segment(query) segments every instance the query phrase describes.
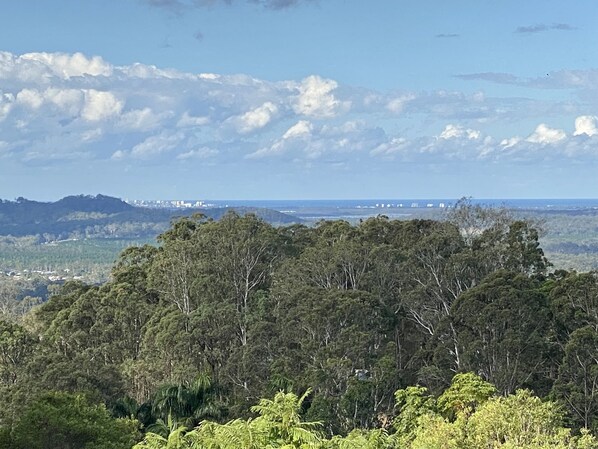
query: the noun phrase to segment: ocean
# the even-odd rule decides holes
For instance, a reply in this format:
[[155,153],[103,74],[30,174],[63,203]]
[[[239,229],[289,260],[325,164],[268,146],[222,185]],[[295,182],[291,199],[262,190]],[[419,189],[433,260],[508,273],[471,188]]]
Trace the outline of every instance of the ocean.
[[[208,200],[204,202],[210,207],[254,207],[267,208],[291,215],[301,219],[308,223],[315,223],[321,220],[329,220],[342,219],[352,222],[357,222],[371,216],[384,215],[392,219],[428,218],[439,219],[455,205],[458,200],[453,198],[407,199],[368,199],[318,200]],[[542,212],[552,211],[576,211],[598,209],[598,199],[472,199],[470,203],[498,207],[502,206],[514,210]]]
[[[437,198],[429,199],[377,199],[307,200],[206,200],[206,202],[217,207],[232,207],[236,206],[257,207],[262,207],[277,210],[314,209],[328,209],[332,208],[345,209],[375,209],[402,208],[406,209],[417,208],[447,208],[455,205],[459,199],[441,199]],[[471,203],[492,206],[503,206],[514,209],[553,209],[557,210],[570,209],[598,209],[598,199],[471,199]]]

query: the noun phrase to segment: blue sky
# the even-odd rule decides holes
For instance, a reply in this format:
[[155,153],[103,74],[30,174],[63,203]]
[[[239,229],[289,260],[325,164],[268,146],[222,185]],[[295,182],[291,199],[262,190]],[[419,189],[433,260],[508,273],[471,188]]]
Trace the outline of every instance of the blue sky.
[[311,198],[411,198],[472,196],[479,198],[598,197],[598,6],[594,0],[465,1],[333,0],[23,0],[2,4],[3,25],[0,29],[0,198],[56,199],[68,194],[99,193],[131,198],[278,199]]

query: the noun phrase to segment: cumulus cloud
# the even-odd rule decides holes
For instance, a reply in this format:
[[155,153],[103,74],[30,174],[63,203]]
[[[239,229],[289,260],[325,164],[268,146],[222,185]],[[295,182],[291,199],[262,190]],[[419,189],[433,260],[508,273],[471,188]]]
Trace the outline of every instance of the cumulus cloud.
[[351,105],[347,102],[342,102],[335,98],[333,92],[338,86],[336,81],[328,79],[324,79],[318,76],[313,75],[304,79],[296,88],[300,92],[295,98],[293,104],[293,109],[296,113],[311,117],[320,118],[328,118],[333,117],[343,108],[347,108]]
[[406,138],[402,137],[396,137],[391,139],[387,142],[382,143],[370,151],[370,155],[375,156],[391,156],[402,153],[404,154],[409,151],[411,144]]
[[294,149],[307,148],[312,136],[313,125],[309,121],[301,120],[286,130],[282,137],[273,142],[271,145],[260,148],[252,153],[246,155],[246,159],[260,159],[272,156],[278,156],[291,151]]
[[479,139],[481,135],[480,131],[471,129],[466,129],[458,125],[448,124],[439,136],[440,139],[445,139],[464,138],[471,140],[475,139]]
[[526,140],[529,142],[543,144],[550,144],[558,142],[566,138],[567,136],[563,130],[551,128],[544,124],[539,124],[536,129]]
[[302,120],[286,130],[282,136],[271,143],[246,156],[249,159],[260,159],[270,157],[285,157],[291,160],[312,160],[321,159],[334,154],[338,159],[338,155],[363,154],[376,147],[387,140],[387,136],[381,128],[368,126],[364,121],[347,121],[337,125],[330,125],[326,124],[317,126],[308,121]]
[[313,126],[310,122],[305,120],[302,120],[297,123],[288,129],[284,134],[282,138],[285,139],[300,138],[305,137],[310,135],[313,128]]
[[201,127],[206,125],[210,123],[209,117],[205,116],[193,116],[191,115],[185,110],[175,126],[180,128],[197,127]]
[[273,117],[278,111],[278,107],[271,102],[267,102],[262,105],[243,114],[233,119],[236,125],[238,132],[243,133],[248,133],[263,128],[271,121]]
[[[223,164],[264,160],[281,163],[362,164],[368,160],[382,159],[432,163],[457,160],[529,160],[553,156],[572,158],[598,158],[594,149],[598,135],[598,118],[587,111],[596,111],[595,96],[585,96],[573,109],[571,101],[563,111],[577,118],[568,129],[554,129],[543,123],[527,129],[513,123],[527,123],[530,117],[555,117],[559,104],[519,98],[489,98],[482,92],[466,93],[454,91],[412,92],[403,91],[381,92],[339,84],[334,80],[314,75],[298,80],[271,82],[243,74],[231,75],[180,72],[142,64],[114,66],[100,58],[81,55],[33,53],[21,56],[0,52],[0,132],[2,136],[2,158],[25,164],[66,161],[79,159],[152,163]],[[598,80],[598,71],[554,72],[559,85],[587,89]],[[491,136],[487,128],[496,129],[503,122],[524,138],[510,135]]]
[[33,89],[23,89],[17,94],[16,99],[17,103],[34,110],[39,109],[43,103],[43,98],[37,90]]
[[512,147],[518,144],[522,139],[517,136],[513,136],[515,137],[506,138],[501,140],[500,145],[503,149],[507,149]]
[[74,116],[78,115],[80,112],[85,98],[84,91],[77,89],[47,88],[43,95],[44,101],[53,105],[62,111],[69,115]]
[[8,115],[13,106],[14,102],[14,96],[10,94],[3,94],[0,90],[0,122],[4,120]]
[[113,93],[90,89],[85,92],[85,103],[81,112],[82,118],[89,121],[100,121],[117,115],[123,110],[123,102],[117,99]]
[[25,88],[18,92],[16,96],[16,104],[28,109],[37,110],[44,106],[53,107],[67,115],[75,116],[79,114],[84,104],[85,96],[83,90],[74,89],[49,88],[42,90]]
[[137,159],[148,159],[173,150],[183,141],[183,135],[179,133],[172,134],[167,132],[163,132],[158,135],[151,136],[147,138],[142,142],[134,146],[130,152],[130,156]]
[[575,128],[574,135],[577,136],[582,135],[593,136],[598,134],[598,116],[592,116],[584,115],[576,118],[575,123]]
[[397,113],[403,112],[409,102],[411,102],[417,98],[415,94],[411,93],[402,95],[390,99],[387,104],[387,109],[392,112]]
[[124,113],[120,116],[117,126],[122,129],[130,131],[149,131],[160,126],[161,121],[171,117],[172,113],[168,111],[158,114],[157,114],[148,107],[145,108],[132,110]]
[[215,156],[219,154],[219,150],[205,146],[197,149],[192,149],[188,151],[181,153],[175,157],[179,160],[200,159],[207,159]]
[[112,66],[108,64],[99,56],[95,56],[88,58],[81,53],[70,54],[58,53],[28,53],[19,57],[25,61],[30,61],[44,66],[57,76],[66,80],[71,77],[88,75],[97,76],[101,75],[109,77],[112,73]]
[[400,136],[392,137],[370,151],[372,157],[423,163],[440,163],[444,161],[491,161],[497,163],[530,163],[549,160],[558,161],[561,165],[567,159],[577,160],[585,158],[597,159],[598,155],[595,149],[598,144],[598,134],[594,128],[596,118],[592,116],[581,116],[576,119],[576,130],[577,136],[584,134],[588,139],[580,139],[575,136],[570,136],[563,130],[550,128],[545,124],[539,124],[526,140],[518,136],[507,137],[500,139],[460,125],[447,124],[437,138],[423,136],[412,139]]

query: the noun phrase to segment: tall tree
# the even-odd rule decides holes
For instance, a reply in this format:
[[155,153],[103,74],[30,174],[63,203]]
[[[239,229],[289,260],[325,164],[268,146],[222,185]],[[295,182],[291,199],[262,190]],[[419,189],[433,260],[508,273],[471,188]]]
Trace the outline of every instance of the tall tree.
[[539,289],[539,283],[517,272],[498,271],[486,279],[478,286],[465,293],[455,302],[452,312],[458,334],[464,369],[478,372],[487,380],[495,384],[500,392],[507,394],[523,387],[542,387],[547,376],[546,372],[549,361],[547,355],[550,350],[548,336],[551,325],[547,298]]

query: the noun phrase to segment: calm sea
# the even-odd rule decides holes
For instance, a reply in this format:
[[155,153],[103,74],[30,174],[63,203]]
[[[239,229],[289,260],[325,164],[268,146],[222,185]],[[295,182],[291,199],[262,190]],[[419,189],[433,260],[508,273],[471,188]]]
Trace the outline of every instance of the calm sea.
[[[321,209],[325,208],[352,209],[366,208],[371,209],[400,208],[447,208],[453,206],[458,199],[410,199],[356,199],[334,200],[207,200],[206,202],[218,207],[235,206],[262,207],[282,211],[289,211],[299,209]],[[503,206],[516,209],[553,209],[557,210],[568,209],[598,209],[598,199],[472,199],[471,203],[493,206]]]

